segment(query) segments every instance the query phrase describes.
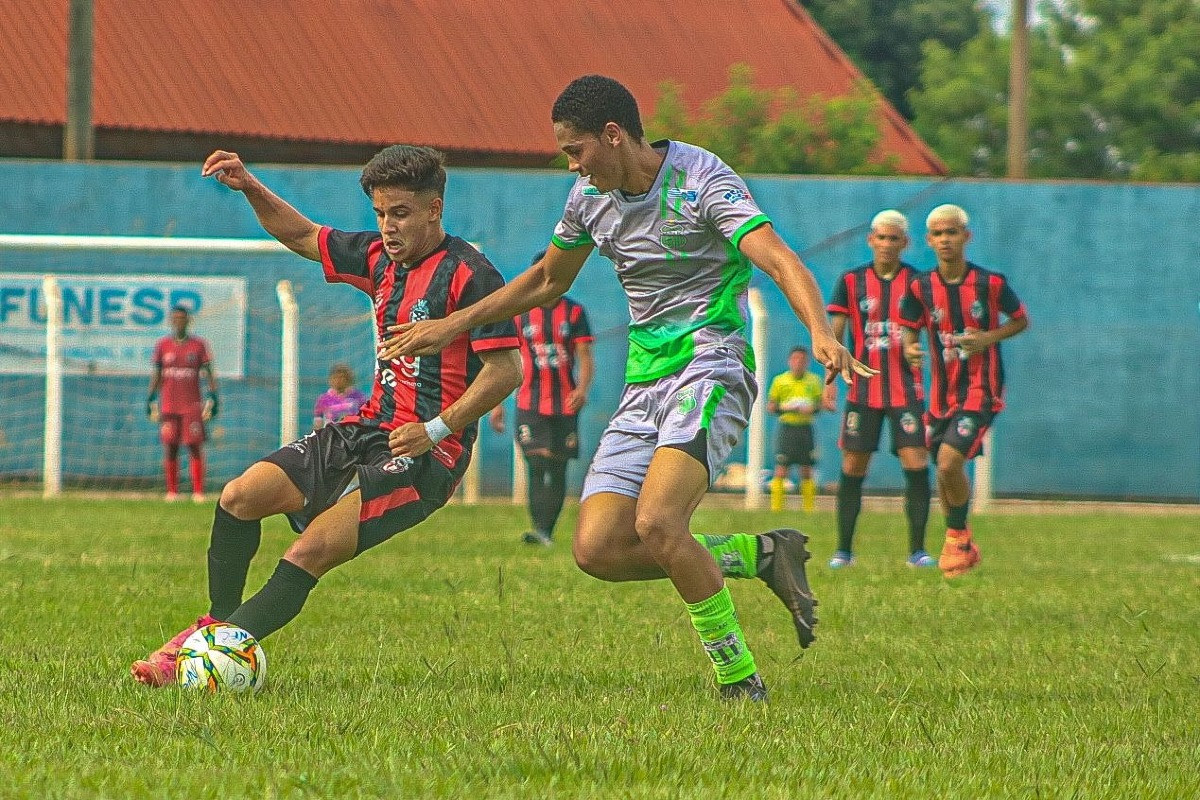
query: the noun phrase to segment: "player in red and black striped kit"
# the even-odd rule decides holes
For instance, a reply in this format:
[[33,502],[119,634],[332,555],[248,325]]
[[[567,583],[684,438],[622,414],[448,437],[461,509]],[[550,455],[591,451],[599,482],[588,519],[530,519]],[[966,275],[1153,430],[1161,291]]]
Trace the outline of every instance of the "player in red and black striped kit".
[[[841,341],[848,327],[851,337],[851,351],[855,358],[880,372],[869,380],[855,375],[849,387],[839,443],[843,452],[841,477],[837,497],[838,548],[828,563],[834,570],[854,565],[853,539],[861,505],[862,487],[871,459],[878,446],[884,418],[890,423],[892,451],[901,461],[906,483],[904,507],[909,529],[909,566],[932,567],[937,563],[925,550],[925,536],[931,493],[923,423],[924,405],[920,371],[904,359],[900,322],[900,302],[917,271],[899,258],[909,242],[907,218],[897,210],[884,210],[874,217],[866,240],[874,256],[870,263],[844,273],[835,285],[828,309],[835,334]],[[832,407],[836,399],[836,385],[826,387],[825,406]]]
[[1025,330],[1029,324],[1026,309],[1004,277],[965,260],[965,247],[970,238],[967,213],[960,207],[948,204],[936,207],[927,218],[927,241],[937,255],[937,269],[912,280],[901,307],[905,353],[911,364],[919,364],[925,355],[918,342],[918,331],[925,328],[930,342],[931,382],[927,423],[928,446],[937,466],[939,491],[947,522],[947,536],[938,565],[947,577],[962,575],[980,562],[980,554],[967,523],[970,489],[964,463],[979,454],[986,431],[1004,405],[1004,373],[999,343]]
[[[567,461],[578,457],[578,413],[585,403],[594,372],[591,344],[593,340],[585,310],[579,303],[564,296],[550,305],[535,307],[515,319],[520,340],[524,380],[517,393],[516,437],[528,467],[528,505],[533,528],[522,536],[527,544],[552,545],[554,529],[565,499]],[[504,408],[498,405],[491,413],[491,426],[498,432],[504,431]],[[546,254],[544,250],[535,256],[532,263],[536,264]]]
[[[224,488],[216,511],[208,554],[210,610],[206,615],[131,669],[136,680],[157,687],[173,682],[175,660],[181,643],[196,627],[220,620],[239,626],[261,640],[296,617],[320,576],[426,518],[447,502],[467,467],[479,417],[499,403],[521,382],[518,342],[511,319],[465,331],[438,355],[380,360],[369,402],[355,415],[324,427],[260,460]],[[504,284],[501,276],[485,257],[463,240],[446,234],[441,223],[446,174],[441,153],[430,148],[399,145],[382,150],[364,167],[360,181],[375,210],[379,232],[347,233],[314,224],[260,183],[233,152],[217,151],[208,158],[201,173],[245,194],[264,229],[295,252],[322,265],[328,282],[345,282],[371,295],[381,339],[388,326],[402,322],[441,318],[482,299]],[[284,513],[299,534],[261,590],[243,604],[242,595],[249,565],[259,543],[262,517]]]

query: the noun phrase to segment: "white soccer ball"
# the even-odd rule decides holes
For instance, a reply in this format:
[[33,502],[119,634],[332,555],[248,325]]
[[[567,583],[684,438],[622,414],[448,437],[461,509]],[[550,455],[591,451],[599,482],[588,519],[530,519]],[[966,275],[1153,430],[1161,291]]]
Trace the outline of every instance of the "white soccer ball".
[[223,623],[215,623],[198,629],[185,640],[179,652],[176,665],[177,683],[183,688],[233,692],[260,691],[265,683],[267,667],[265,652],[251,634],[236,626]]

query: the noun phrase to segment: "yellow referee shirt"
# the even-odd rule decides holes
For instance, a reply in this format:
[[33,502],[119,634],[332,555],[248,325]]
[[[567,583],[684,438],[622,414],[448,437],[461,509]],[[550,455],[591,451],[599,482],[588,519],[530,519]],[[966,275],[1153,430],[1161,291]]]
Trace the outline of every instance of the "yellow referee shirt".
[[[813,372],[807,372],[797,380],[789,371],[776,376],[771,383],[768,395],[768,399],[776,404],[781,412],[779,417],[782,424],[799,425],[811,424],[815,412],[820,408],[823,392],[823,383]],[[798,402],[809,401],[808,411],[796,409],[792,406]]]

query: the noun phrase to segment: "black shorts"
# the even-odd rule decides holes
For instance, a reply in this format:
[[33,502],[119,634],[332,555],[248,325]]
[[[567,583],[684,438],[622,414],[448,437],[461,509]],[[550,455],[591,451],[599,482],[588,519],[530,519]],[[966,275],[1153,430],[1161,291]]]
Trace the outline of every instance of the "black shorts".
[[811,424],[795,425],[780,423],[777,430],[776,465],[786,467],[794,464],[804,467],[811,467],[815,462],[815,449],[813,431]]
[[875,409],[859,403],[846,403],[838,446],[844,451],[863,453],[872,453],[878,450],[884,417],[888,418],[891,435],[891,453],[896,455],[899,449],[909,447],[925,448],[927,444],[923,421],[924,412],[921,406],[897,408]]
[[578,415],[543,415],[533,411],[517,409],[516,440],[526,454],[533,450],[547,450],[551,458],[562,459],[573,459],[578,457],[579,450],[578,433]]
[[[461,473],[454,474],[428,452],[415,459],[393,458],[388,445],[388,432],[375,427],[352,423],[327,425],[261,459],[281,468],[305,496],[304,509],[287,515],[292,528],[298,533],[303,531],[316,517],[333,506],[356,485],[361,494],[357,554],[377,545],[399,532],[418,524],[446,503],[457,486]],[[468,454],[464,454],[461,469],[465,470]]]
[[935,461],[940,445],[945,444],[963,454],[966,459],[970,460],[982,453],[984,437],[995,415],[988,412],[959,411],[946,418],[928,417],[927,422],[927,433],[929,450]]

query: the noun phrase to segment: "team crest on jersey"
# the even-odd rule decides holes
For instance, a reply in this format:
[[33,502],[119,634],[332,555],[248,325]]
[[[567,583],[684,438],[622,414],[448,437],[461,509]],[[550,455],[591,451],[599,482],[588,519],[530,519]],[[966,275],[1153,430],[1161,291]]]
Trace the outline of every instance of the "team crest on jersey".
[[859,430],[861,422],[861,418],[859,412],[851,411],[846,414],[846,428],[849,433],[856,434]]
[[735,204],[752,199],[748,192],[739,188],[734,188],[724,193],[723,198],[731,204]]
[[429,305],[426,299],[422,298],[416,301],[411,308],[409,315],[409,319],[414,322],[418,321],[422,321],[430,319]]
[[903,431],[908,434],[914,434],[917,430],[918,426],[918,422],[914,414],[906,411],[901,415],[900,424]]
[[930,316],[932,320],[936,323],[940,324],[943,320],[945,316],[944,311],[940,308],[934,308],[931,312]]
[[976,320],[982,320],[984,311],[982,303],[977,300],[970,305],[970,315]]
[[975,421],[969,417],[963,417],[958,420],[956,428],[957,434],[963,438],[970,438],[974,433],[976,428]]
[[695,409],[697,404],[696,393],[694,387],[687,387],[676,394],[675,398],[679,412],[685,415],[689,414]]
[[569,335],[570,331],[570,324],[568,321],[564,321],[560,324],[558,332],[560,337],[565,339]]
[[392,474],[402,474],[412,467],[414,461],[412,458],[404,456],[397,456],[382,465],[382,471]]
[[864,297],[859,303],[860,310],[868,314],[874,311],[877,306],[877,300],[872,297]]
[[539,326],[531,322],[523,326],[522,332],[526,339],[532,339],[537,336],[539,330]]

